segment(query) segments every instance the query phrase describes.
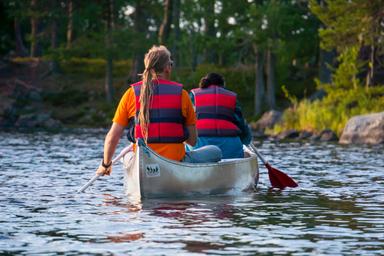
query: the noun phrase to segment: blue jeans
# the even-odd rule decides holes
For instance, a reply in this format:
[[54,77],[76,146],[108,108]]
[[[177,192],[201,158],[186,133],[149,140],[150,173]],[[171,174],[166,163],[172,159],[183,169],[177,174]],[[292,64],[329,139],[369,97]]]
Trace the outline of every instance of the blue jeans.
[[189,151],[187,151],[183,160],[182,159],[183,162],[196,163],[208,163],[217,162],[221,160],[222,158],[222,153],[219,147],[212,145],[206,145],[195,150]]
[[237,158],[243,158],[244,156],[243,148],[243,144],[238,136],[233,136],[235,137],[198,137],[197,144],[193,147],[189,146],[188,144],[187,149],[188,150],[195,150],[206,145],[214,145],[220,148],[222,153],[222,158],[224,159]]

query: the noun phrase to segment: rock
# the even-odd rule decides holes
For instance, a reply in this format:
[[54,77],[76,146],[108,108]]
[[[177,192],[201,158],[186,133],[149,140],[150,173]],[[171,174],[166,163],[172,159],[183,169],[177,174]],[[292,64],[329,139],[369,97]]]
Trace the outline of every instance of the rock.
[[257,139],[266,138],[267,136],[268,135],[264,134],[264,132],[259,130],[252,130],[252,137]]
[[47,121],[50,126],[53,122],[49,121],[51,118],[49,113],[29,113],[31,114],[26,114],[20,115],[15,124],[16,127],[23,128],[33,128],[42,127],[42,128],[46,127],[46,123]]
[[25,128],[33,128],[37,126],[36,115],[32,113],[33,114],[28,114],[20,115],[15,124],[16,127]]
[[54,118],[50,118],[43,123],[43,127],[49,129],[58,129],[62,127],[62,123],[58,120],[52,119]]
[[11,109],[15,101],[15,100],[0,94],[0,115],[4,115],[9,109]]
[[308,131],[301,131],[299,134],[298,138],[297,139],[301,140],[305,140],[311,138],[312,135],[313,137],[313,133]]
[[5,120],[7,120],[8,123],[13,124],[17,121],[18,117],[18,109],[15,105],[17,104],[12,104],[10,107],[3,112],[3,116]]
[[24,113],[36,113],[38,110],[35,106],[31,105],[27,105],[21,108],[21,109],[19,108],[18,110],[23,112]]
[[263,115],[256,123],[252,123],[251,126],[252,129],[255,130],[259,131],[263,131],[267,128],[271,128],[277,123],[281,120],[282,116],[282,112],[273,110],[272,110],[263,114]]
[[277,135],[276,139],[280,140],[291,139],[295,139],[299,137],[299,132],[296,130],[294,129],[290,129],[292,130],[287,130],[282,132]]
[[334,141],[338,141],[338,137],[337,137],[336,133],[329,129],[326,129],[324,130],[320,133],[319,138],[320,141],[329,142]]
[[42,100],[42,98],[39,92],[35,90],[31,90],[28,94],[28,99],[35,102],[41,102]]
[[339,143],[344,144],[379,144],[384,143],[384,112],[376,113],[356,116],[351,118],[347,123],[340,138]]
[[311,141],[315,142],[320,140],[320,135],[318,134],[314,134],[308,139]]
[[37,113],[35,119],[36,117],[36,122],[40,124],[44,124],[43,123],[51,118],[51,114],[49,113]]

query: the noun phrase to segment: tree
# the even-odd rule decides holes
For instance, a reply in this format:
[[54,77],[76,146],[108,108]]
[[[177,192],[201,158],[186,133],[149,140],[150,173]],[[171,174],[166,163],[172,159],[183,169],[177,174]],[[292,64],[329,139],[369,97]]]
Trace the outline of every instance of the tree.
[[383,21],[384,6],[382,0],[376,0],[368,1],[360,0],[348,1],[338,0],[332,1],[324,0],[324,4],[320,4],[314,0],[310,0],[310,9],[321,21],[325,26],[319,30],[321,41],[321,45],[323,49],[328,50],[336,49],[339,54],[349,51],[353,48],[357,47],[361,49],[368,48],[369,56],[365,66],[366,72],[366,87],[372,86],[378,55],[384,48],[384,42],[383,37],[384,29],[381,24]]
[[170,31],[171,27],[172,19],[172,15],[173,1],[171,0],[165,0],[163,1],[164,9],[163,20],[159,30],[158,36],[158,40],[159,44],[166,44],[169,38]]
[[[255,103],[254,108],[256,115],[263,109],[272,109],[276,108],[276,96],[277,86],[280,81],[284,81],[283,78],[289,78],[289,71],[296,69],[298,65],[308,65],[316,52],[317,40],[315,34],[317,30],[317,24],[311,16],[307,6],[306,1],[282,1],[274,0],[268,1],[260,0],[250,3],[248,8],[249,22],[245,22],[241,28],[244,34],[249,38],[250,42],[253,46],[253,53],[256,64],[256,77],[255,92],[255,100],[264,98],[265,93],[267,106],[263,107],[262,103]],[[264,73],[266,76],[266,87],[264,91],[263,80],[262,78]],[[260,65],[265,62],[265,71]],[[302,64],[298,64],[298,60],[302,60]],[[284,65],[284,69],[282,71],[282,65]]]
[[204,15],[204,35],[207,41],[204,54],[204,58],[206,62],[212,63],[214,62],[215,54],[214,48],[212,47],[215,41],[216,41],[215,20],[215,0],[205,0],[204,7],[204,8],[206,15]]
[[30,48],[30,56],[32,57],[36,57],[38,53],[38,24],[39,20],[38,17],[38,13],[37,0],[31,0],[30,8],[31,12],[31,16],[30,20],[31,24],[31,32],[30,39],[31,43]]
[[113,87],[113,56],[112,51],[113,39],[114,19],[115,15],[114,14],[114,0],[106,0],[106,31],[105,35],[106,61],[106,68],[105,89],[106,99],[110,104],[112,101],[114,92]]
[[14,22],[15,40],[16,51],[16,55],[19,56],[24,57],[28,55],[28,51],[24,44],[23,40],[23,36],[19,19],[16,17],[15,16]]
[[142,72],[144,68],[143,60],[145,51],[141,45],[145,37],[145,33],[143,36],[143,31],[145,31],[147,27],[147,21],[145,15],[145,10],[144,12],[146,1],[136,0],[135,3],[135,10],[133,14],[133,26],[134,36],[135,36],[133,40],[134,42],[132,62],[132,67],[129,76],[129,82],[135,82],[138,78],[138,74]]
[[262,111],[262,106],[264,102],[265,87],[264,76],[264,54],[258,50],[257,45],[254,44],[253,46],[255,54],[255,80],[254,101],[254,115],[259,115]]
[[50,10],[48,15],[50,23],[50,45],[51,55],[50,68],[49,73],[59,73],[60,69],[58,60],[56,52],[59,46],[59,41],[58,37],[59,29],[59,25],[58,25],[60,17],[62,16],[60,2],[57,0],[51,0],[49,4],[49,8]]
[[180,27],[180,0],[173,0],[172,17],[174,27],[173,30],[173,36],[172,53],[173,59],[176,63],[178,65],[180,59],[179,56],[180,55],[179,52],[180,46],[179,48],[181,38]]
[[73,21],[74,15],[73,0],[67,0],[67,16],[68,18],[66,35],[67,43],[66,45],[67,49],[71,48],[73,39]]

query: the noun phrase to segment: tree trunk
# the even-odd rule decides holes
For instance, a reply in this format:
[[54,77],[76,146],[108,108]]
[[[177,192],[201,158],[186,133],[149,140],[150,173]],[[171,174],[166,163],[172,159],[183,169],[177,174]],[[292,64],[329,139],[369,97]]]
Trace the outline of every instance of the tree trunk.
[[[133,15],[134,26],[134,30],[137,35],[139,35],[143,33],[147,27],[146,24],[146,19],[144,15],[145,1],[140,0],[136,0],[135,7],[135,11]],[[142,72],[144,69],[144,65],[143,61],[144,57],[144,51],[143,53],[142,47],[139,47],[134,53],[132,60],[132,67],[129,76],[128,81],[129,83],[136,82],[138,79],[138,74]]]
[[371,85],[372,87],[373,81],[374,72],[375,64],[374,66],[375,58],[375,47],[373,43],[370,48],[370,55],[368,65],[368,67],[366,79],[366,89],[368,89]]
[[73,2],[72,0],[68,0],[67,3],[68,7],[67,11],[68,19],[66,35],[67,39],[67,43],[66,47],[67,49],[71,48],[73,39]]
[[197,67],[198,63],[198,52],[196,48],[197,43],[196,42],[195,35],[193,34],[192,33],[190,41],[191,55],[191,66],[193,71],[195,71]]
[[269,107],[270,109],[274,109],[276,108],[275,95],[275,56],[271,49],[269,48],[268,47],[267,54],[267,96]]
[[31,8],[32,12],[31,19],[31,43],[30,48],[31,46],[30,55],[31,57],[35,57],[37,56],[38,46],[37,31],[38,33],[38,22],[37,13],[36,15],[37,10],[36,6],[37,4],[37,0],[31,0]]
[[159,44],[166,44],[169,38],[170,31],[170,27],[172,22],[172,0],[164,0],[163,2],[164,6],[163,10],[163,20],[159,30],[158,39]]
[[207,42],[204,54],[204,58],[206,62],[213,63],[215,60],[215,51],[213,51],[212,43],[210,43],[214,41],[216,31],[214,26],[215,18],[214,7],[215,9],[215,0],[209,0],[206,5],[206,9],[205,11],[206,15],[204,15],[205,26],[204,29],[206,41]]
[[[57,49],[58,45],[58,30],[57,21],[54,17],[51,24],[51,49],[53,50]],[[50,64],[51,67],[50,68],[52,73],[58,73],[60,69],[59,66],[55,53]]]
[[264,53],[258,49],[256,45],[253,46],[254,50],[256,59],[255,60],[255,82],[254,103],[254,115],[256,116],[262,113],[262,106],[264,102],[265,87],[264,76]]
[[112,48],[113,40],[112,36],[114,25],[114,0],[108,0],[107,3],[108,4],[107,9],[106,33],[105,35],[106,53],[106,67],[105,88],[106,99],[110,104],[112,101],[114,92],[113,87],[113,59]]
[[19,20],[15,18],[14,21],[15,40],[16,51],[16,55],[22,57],[24,57],[28,55],[28,51],[24,45],[23,40],[22,33]]
[[181,39],[180,32],[180,0],[173,0],[173,11],[172,18],[174,26],[174,30],[173,28],[174,33],[174,37],[172,51],[172,55],[173,59],[176,64],[176,65],[180,65],[179,62],[180,58],[179,49],[179,43]]

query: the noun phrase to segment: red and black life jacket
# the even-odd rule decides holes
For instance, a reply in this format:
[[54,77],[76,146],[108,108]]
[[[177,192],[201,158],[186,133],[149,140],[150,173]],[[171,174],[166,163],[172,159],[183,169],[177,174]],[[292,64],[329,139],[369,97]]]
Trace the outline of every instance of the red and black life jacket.
[[240,133],[240,129],[234,124],[234,116],[236,104],[236,94],[219,86],[213,85],[203,89],[199,88],[193,90],[196,112],[197,122],[196,126],[198,131],[198,136],[213,136],[217,137],[234,136],[238,136]]
[[[182,114],[182,85],[171,81],[161,79],[153,81],[154,85],[154,89],[149,114],[150,123],[148,129],[148,143],[179,143],[184,142],[187,138],[187,133],[184,124],[184,118]],[[138,118],[140,107],[140,101],[139,101],[142,82],[139,82],[131,85],[134,90],[135,95],[136,107],[135,130],[135,138],[143,138],[141,127],[139,123]]]

